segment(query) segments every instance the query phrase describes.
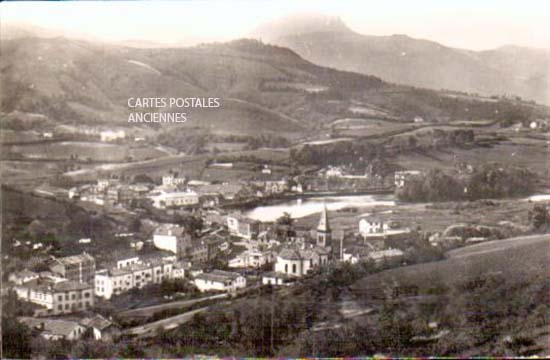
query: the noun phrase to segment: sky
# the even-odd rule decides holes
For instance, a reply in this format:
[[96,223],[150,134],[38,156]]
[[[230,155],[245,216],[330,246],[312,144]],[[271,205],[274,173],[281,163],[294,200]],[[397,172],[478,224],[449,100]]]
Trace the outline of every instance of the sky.
[[66,1],[44,2],[0,2],[0,19],[2,24],[22,22],[45,28],[60,30],[69,35],[85,35],[99,40],[110,41],[142,40],[168,44],[191,45],[201,42],[222,41],[245,37],[261,24],[296,13],[314,13],[340,17],[351,29],[361,34],[374,35],[405,34],[412,37],[433,40],[448,46],[477,50],[489,49],[510,44],[550,49],[550,0],[428,0],[319,0],[186,0],[182,1]]

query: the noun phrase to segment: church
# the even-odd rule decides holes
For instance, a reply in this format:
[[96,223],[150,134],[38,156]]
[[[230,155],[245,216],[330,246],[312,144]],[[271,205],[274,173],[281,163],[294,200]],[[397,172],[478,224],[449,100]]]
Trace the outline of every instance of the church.
[[332,231],[329,222],[326,206],[322,210],[318,226],[317,225],[315,243],[306,245],[283,248],[277,256],[274,272],[296,277],[300,277],[305,275],[309,272],[320,266],[324,266],[330,262],[332,258]]

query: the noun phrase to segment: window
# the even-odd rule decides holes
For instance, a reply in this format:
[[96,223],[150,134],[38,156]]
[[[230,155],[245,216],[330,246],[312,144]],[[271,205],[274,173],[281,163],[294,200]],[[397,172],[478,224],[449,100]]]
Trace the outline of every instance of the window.
[[62,295],[58,295],[58,301],[63,301],[63,296]]
[[90,297],[90,293],[86,292],[85,294],[84,292],[84,296],[85,298],[89,298]]
[[72,294],[71,298],[73,299],[71,300],[75,300],[76,298],[76,294]]
[[62,305],[58,305],[58,310],[61,311],[63,310],[63,306]]
[[292,273],[295,274],[296,274],[296,264],[292,264]]
[[285,273],[288,273],[288,264],[285,264]]
[[68,310],[69,308],[69,304],[65,304],[65,309]]
[[65,294],[65,300],[67,300],[68,302],[69,298],[69,294]]

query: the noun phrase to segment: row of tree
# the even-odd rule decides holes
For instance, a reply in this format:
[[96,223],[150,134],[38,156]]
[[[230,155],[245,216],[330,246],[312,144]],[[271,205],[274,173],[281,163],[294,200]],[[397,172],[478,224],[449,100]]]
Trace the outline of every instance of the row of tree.
[[447,173],[439,169],[433,169],[424,174],[410,178],[405,182],[404,186],[396,190],[396,194],[400,200],[414,202],[429,202],[470,200],[513,197],[529,195],[534,191],[537,183],[537,175],[531,171],[525,168],[510,166],[501,166],[497,164],[486,164],[474,170],[472,174],[460,176]]

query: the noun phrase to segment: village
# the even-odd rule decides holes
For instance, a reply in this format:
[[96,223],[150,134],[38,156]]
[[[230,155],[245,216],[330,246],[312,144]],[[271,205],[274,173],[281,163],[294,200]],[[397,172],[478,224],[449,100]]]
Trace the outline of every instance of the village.
[[[369,261],[377,263],[385,261],[401,261],[404,251],[390,247],[390,242],[410,236],[413,229],[400,226],[387,217],[369,216],[361,218],[350,242],[349,235],[332,227],[329,212],[325,204],[320,214],[317,225],[313,227],[296,226],[290,215],[286,214],[273,222],[263,222],[246,217],[242,211],[224,205],[233,203],[238,199],[248,201],[242,184],[213,184],[185,179],[174,174],[163,175],[159,186],[152,183],[126,184],[117,179],[102,179],[63,191],[39,188],[34,195],[54,198],[68,196],[67,200],[132,211],[149,209],[167,216],[177,214],[199,219],[200,224],[187,227],[181,223],[146,221],[152,230],[150,238],[142,238],[133,233],[120,233],[113,236],[127,244],[127,248],[106,255],[103,249],[83,251],[74,255],[59,257],[49,255],[45,261],[8,274],[8,285],[20,301],[32,304],[32,316],[24,316],[19,319],[48,339],[79,340],[89,329],[96,339],[112,339],[113,335],[128,333],[112,317],[108,318],[95,311],[97,304],[108,302],[130,293],[134,299],[148,298],[146,292],[152,286],[173,282],[181,290],[156,301],[162,303],[182,297],[200,299],[208,294],[226,294],[234,296],[262,286],[290,286],[299,278],[312,274],[331,263]],[[251,194],[257,198],[300,194],[306,191],[302,184],[284,178],[279,180],[257,180],[251,185],[257,190]],[[31,243],[14,239],[13,248],[26,247],[30,251],[47,255],[52,247],[42,242]],[[414,172],[396,172],[394,186],[402,186],[409,177],[419,174]],[[75,247],[86,247],[92,245],[96,238],[78,238]],[[260,172],[265,176],[270,175],[266,165]],[[126,304],[126,309],[139,304]]]

